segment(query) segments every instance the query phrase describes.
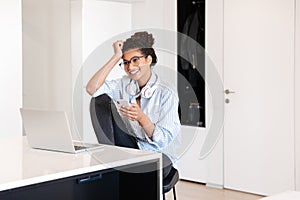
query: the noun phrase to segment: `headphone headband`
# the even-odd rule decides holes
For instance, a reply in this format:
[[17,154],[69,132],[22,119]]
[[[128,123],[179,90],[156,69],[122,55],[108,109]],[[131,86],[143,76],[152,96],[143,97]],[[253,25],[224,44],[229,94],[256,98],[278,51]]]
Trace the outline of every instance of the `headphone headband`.
[[146,98],[150,98],[153,94],[154,92],[157,88],[158,81],[158,77],[155,73],[156,78],[154,83],[150,86],[147,85],[145,86],[140,90],[140,89],[136,81],[133,81],[131,79],[129,83],[126,87],[126,89],[127,93],[133,96],[137,96],[141,95],[141,97]]

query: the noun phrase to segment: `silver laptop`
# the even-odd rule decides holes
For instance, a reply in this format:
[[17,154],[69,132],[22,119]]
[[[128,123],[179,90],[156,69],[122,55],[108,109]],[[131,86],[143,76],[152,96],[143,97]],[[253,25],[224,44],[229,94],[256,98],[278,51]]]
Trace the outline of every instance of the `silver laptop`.
[[85,151],[89,151],[103,147],[103,145],[99,144],[90,144],[78,142],[73,142],[71,132],[66,112],[62,111],[55,111],[41,110],[27,109],[21,108],[20,110],[23,121],[23,124],[29,145],[33,148],[55,151],[65,152],[70,153],[77,153]]

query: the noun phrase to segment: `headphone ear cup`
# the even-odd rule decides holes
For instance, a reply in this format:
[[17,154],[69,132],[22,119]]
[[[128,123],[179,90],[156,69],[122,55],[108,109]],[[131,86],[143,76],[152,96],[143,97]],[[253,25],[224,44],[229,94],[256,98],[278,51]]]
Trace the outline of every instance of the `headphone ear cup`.
[[152,89],[148,86],[144,86],[141,91],[141,97],[146,98],[150,98],[151,96],[150,92],[152,92],[150,90]]

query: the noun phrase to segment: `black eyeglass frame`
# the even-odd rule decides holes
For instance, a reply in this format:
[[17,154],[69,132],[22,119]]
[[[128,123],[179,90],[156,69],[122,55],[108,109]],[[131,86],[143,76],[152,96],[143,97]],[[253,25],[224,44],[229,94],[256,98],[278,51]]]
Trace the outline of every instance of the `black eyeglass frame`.
[[133,60],[136,59],[137,59],[138,62],[140,59],[140,58],[145,57],[147,57],[142,55],[143,56],[141,56],[136,56],[132,57],[129,61],[126,61],[126,60],[120,63],[119,64],[119,65],[122,69],[122,66],[129,66],[129,64],[132,64],[133,66],[137,66],[139,65],[134,65]]

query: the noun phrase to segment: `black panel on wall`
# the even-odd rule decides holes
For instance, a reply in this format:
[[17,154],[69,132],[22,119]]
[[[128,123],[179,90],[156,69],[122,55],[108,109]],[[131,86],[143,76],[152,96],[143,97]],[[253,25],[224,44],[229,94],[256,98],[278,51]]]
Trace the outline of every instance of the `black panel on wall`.
[[[195,42],[188,42],[180,37],[178,40],[178,49],[179,55],[185,55],[183,56],[178,56],[178,92],[180,103],[180,112],[179,112],[182,125],[205,127],[205,49],[205,1],[203,0],[196,1],[190,0],[177,0],[177,22],[178,32],[182,33],[193,39]],[[183,58],[184,56],[187,60]]]

